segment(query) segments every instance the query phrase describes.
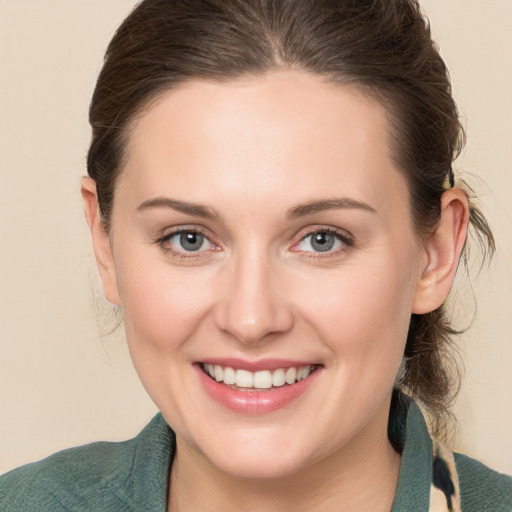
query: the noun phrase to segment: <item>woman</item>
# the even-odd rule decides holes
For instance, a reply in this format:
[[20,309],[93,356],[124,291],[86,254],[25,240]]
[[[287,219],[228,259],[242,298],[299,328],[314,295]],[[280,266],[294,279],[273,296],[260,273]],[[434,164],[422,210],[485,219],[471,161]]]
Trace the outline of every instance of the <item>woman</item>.
[[106,299],[122,309],[130,353],[140,379],[162,413],[132,442],[84,446],[6,475],[1,482],[5,510],[459,510],[512,510],[512,481],[430,439],[422,414],[408,395],[424,406],[431,418],[433,434],[440,434],[453,388],[444,356],[453,331],[443,309],[465,244],[469,221],[492,253],[493,241],[489,228],[454,175],[451,165],[462,144],[462,133],[445,68],[415,1],[297,1],[241,0],[192,1],[146,0],[127,18],[112,41],[92,101],[90,115],[93,132],[82,196]]

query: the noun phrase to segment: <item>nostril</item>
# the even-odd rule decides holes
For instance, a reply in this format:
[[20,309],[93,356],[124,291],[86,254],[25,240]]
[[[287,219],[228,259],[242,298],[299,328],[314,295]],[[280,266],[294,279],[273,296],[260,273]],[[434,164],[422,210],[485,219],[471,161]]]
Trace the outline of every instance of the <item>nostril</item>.
[[233,299],[234,304],[223,305],[217,313],[216,324],[224,332],[236,338],[240,343],[247,344],[252,344],[270,340],[275,337],[290,331],[294,323],[294,319],[292,311],[284,304],[279,305],[270,303],[265,305],[259,304],[249,305],[246,300],[245,304],[239,301],[238,303]]
[[293,314],[288,301],[281,293],[279,287],[279,276],[273,272],[271,262],[261,255],[265,252],[258,250],[246,249],[250,253],[240,254],[235,258],[222,276],[222,286],[215,305],[215,320],[219,329],[235,338],[242,344],[252,344],[270,340],[271,335],[275,336],[290,330],[293,325]]

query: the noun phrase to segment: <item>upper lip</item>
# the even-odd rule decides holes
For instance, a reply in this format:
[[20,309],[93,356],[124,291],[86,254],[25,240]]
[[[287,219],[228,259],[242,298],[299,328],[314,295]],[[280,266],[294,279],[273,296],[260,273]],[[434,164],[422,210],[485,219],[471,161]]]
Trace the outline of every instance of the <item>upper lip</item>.
[[268,370],[272,371],[280,368],[301,367],[310,365],[314,365],[318,366],[320,364],[310,361],[304,361],[276,358],[272,358],[253,360],[249,360],[237,358],[207,358],[197,362],[197,363],[216,365],[255,372],[264,370]]

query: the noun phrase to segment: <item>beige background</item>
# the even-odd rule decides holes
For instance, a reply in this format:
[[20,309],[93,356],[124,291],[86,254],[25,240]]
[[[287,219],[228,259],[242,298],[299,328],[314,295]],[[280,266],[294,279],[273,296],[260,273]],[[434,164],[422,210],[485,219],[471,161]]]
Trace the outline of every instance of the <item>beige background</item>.
[[[121,335],[99,338],[93,294],[97,281],[79,195],[79,177],[85,173],[85,156],[88,142],[87,107],[105,47],[118,24],[134,4],[133,0],[0,0],[0,445],[0,473],[66,447],[100,439],[115,440],[133,436],[156,412],[132,369]],[[512,343],[510,321],[512,317],[512,235],[510,231],[512,212],[512,132],[510,125],[512,118],[512,0],[423,0],[423,4],[452,73],[455,92],[468,126],[468,146],[457,166],[482,177],[487,185],[476,182],[498,239],[498,255],[491,269],[482,273],[476,285],[478,313],[472,329],[460,339],[467,373],[456,410],[461,424],[456,447],[502,471],[512,473]],[[470,294],[463,285],[460,294],[466,306],[460,315],[465,319],[474,311]]]

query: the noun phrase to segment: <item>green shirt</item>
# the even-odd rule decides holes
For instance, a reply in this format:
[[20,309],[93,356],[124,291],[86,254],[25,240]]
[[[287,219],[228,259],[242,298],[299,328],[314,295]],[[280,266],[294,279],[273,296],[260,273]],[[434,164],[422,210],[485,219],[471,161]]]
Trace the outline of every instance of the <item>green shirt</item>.
[[[135,439],[118,443],[96,443],[63,451],[41,461],[18,468],[0,477],[0,512],[69,512],[73,511],[116,512],[165,512],[169,470],[175,453],[175,435],[159,413]],[[407,400],[404,412],[404,428],[398,434],[398,444],[403,452],[398,486],[392,512],[429,512],[432,489],[437,488],[432,480],[439,480],[449,502],[442,510],[450,510],[451,497],[447,495],[453,490],[450,474],[443,459],[437,456],[421,412],[414,402]],[[495,472],[474,460],[459,454],[451,456],[460,487],[457,491],[464,512],[512,512],[512,478]]]

